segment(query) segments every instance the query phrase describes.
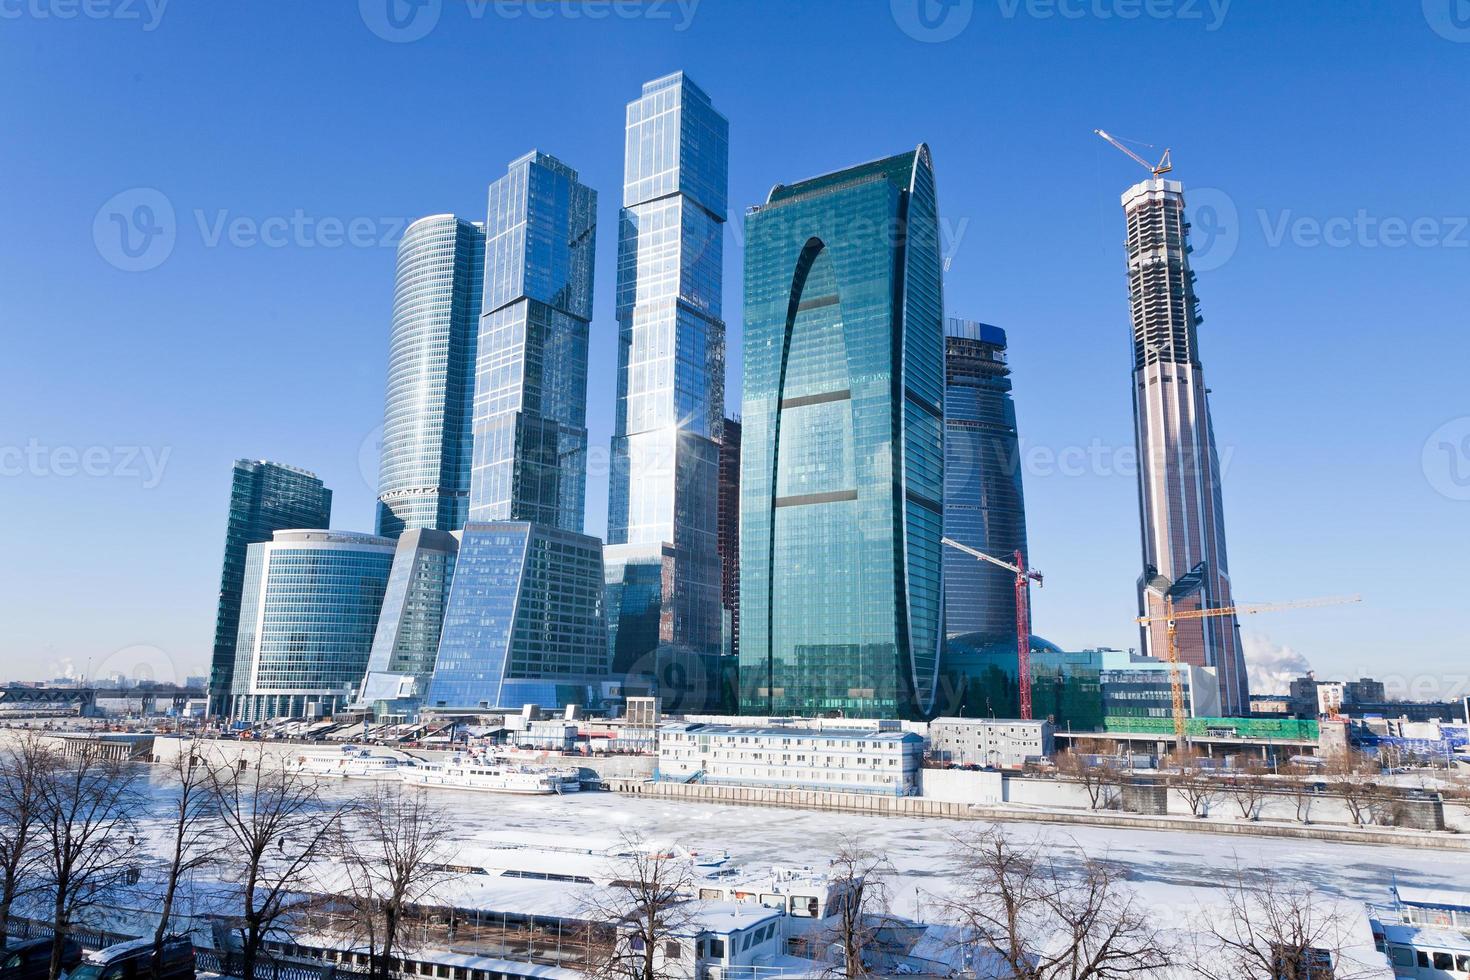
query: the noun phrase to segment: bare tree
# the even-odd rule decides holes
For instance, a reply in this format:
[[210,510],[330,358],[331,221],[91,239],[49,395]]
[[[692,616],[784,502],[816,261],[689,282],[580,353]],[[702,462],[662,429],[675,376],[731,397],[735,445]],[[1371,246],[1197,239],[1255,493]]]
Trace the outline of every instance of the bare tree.
[[1209,810],[1223,796],[1223,788],[1215,778],[1213,773],[1202,765],[1201,758],[1195,750],[1188,750],[1175,757],[1176,772],[1167,779],[1167,785],[1178,793],[1195,817],[1204,818]]
[[1111,807],[1116,801],[1122,774],[1117,767],[1073,750],[1058,755],[1055,764],[1060,775],[1081,785],[1088,796],[1091,809],[1096,810]]
[[694,880],[692,864],[685,856],[656,847],[635,830],[623,833],[618,853],[612,862],[612,880],[608,886],[594,890],[584,897],[583,917],[603,925],[596,933],[589,932],[587,972],[603,980],[671,980],[689,975],[690,967],[682,962],[694,953],[683,945],[699,906],[690,900]]
[[237,865],[240,909],[241,978],[253,980],[261,948],[291,910],[292,892],[309,880],[312,865],[335,844],[348,805],[330,803],[322,798],[319,785],[313,778],[262,754],[255,765],[243,770],[230,766],[209,769],[210,786],[223,837]]
[[42,853],[39,840],[42,824],[40,787],[59,760],[41,737],[31,731],[20,735],[0,753],[0,949],[7,944],[11,910],[16,901],[23,899],[38,888],[41,878]]
[[1224,792],[1237,807],[1243,820],[1257,820],[1261,807],[1269,795],[1269,788],[1264,778],[1264,768],[1258,763],[1252,762],[1243,773],[1235,773],[1228,777],[1223,786]]
[[139,775],[133,763],[108,757],[101,742],[79,738],[59,765],[47,769],[38,784],[41,819],[39,838],[42,854],[41,865],[53,915],[53,938],[49,970],[50,980],[59,980],[68,934],[79,915],[107,897],[117,886],[137,880],[135,818],[143,800],[135,787]]
[[886,856],[866,847],[858,838],[843,836],[838,838],[838,850],[830,864],[829,879],[838,896],[834,901],[827,917],[834,922],[813,937],[809,945],[818,947],[807,951],[830,961],[825,975],[852,978],[874,974],[875,958],[880,952],[880,933],[890,922],[891,880],[895,872]]
[[1361,826],[1372,821],[1372,805],[1382,793],[1378,785],[1379,767],[1377,761],[1368,756],[1360,750],[1351,750],[1333,759],[1328,768],[1326,783],[1328,790],[1343,802],[1354,824]]
[[210,791],[209,767],[194,754],[192,745],[181,745],[181,749],[165,769],[166,785],[175,795],[167,826],[169,850],[158,922],[153,939],[152,963],[155,976],[162,976],[164,942],[169,931],[181,882],[194,872],[215,860],[218,825],[216,798]]
[[1295,818],[1299,823],[1306,824],[1310,822],[1311,807],[1318,796],[1316,774],[1311,770],[1301,765],[1289,765],[1284,772],[1286,778],[1281,784],[1294,806]]
[[453,876],[443,860],[452,825],[447,811],[430,803],[425,792],[397,786],[378,786],[347,821],[352,833],[343,835],[343,854],[351,911],[352,931],[367,941],[374,978],[386,980],[397,971],[397,954],[401,952],[400,928],[407,913],[425,901],[435,888]]
[[[1191,966],[1195,974],[1207,980],[1342,980],[1379,975],[1367,962],[1356,959],[1351,926],[1330,898],[1304,885],[1283,883],[1267,872],[1248,872],[1237,867],[1224,889],[1225,904],[1200,907]],[[1371,945],[1363,955],[1373,955]]]
[[999,828],[991,828],[975,839],[955,838],[954,863],[962,878],[958,894],[946,903],[950,919],[960,930],[961,941],[977,946],[977,964],[982,957],[1014,980],[1109,980],[1113,978],[1156,975],[1172,963],[1165,944],[1120,869],[1094,857],[1084,857],[1078,868],[1069,871],[1044,855],[1041,841],[1018,846]]

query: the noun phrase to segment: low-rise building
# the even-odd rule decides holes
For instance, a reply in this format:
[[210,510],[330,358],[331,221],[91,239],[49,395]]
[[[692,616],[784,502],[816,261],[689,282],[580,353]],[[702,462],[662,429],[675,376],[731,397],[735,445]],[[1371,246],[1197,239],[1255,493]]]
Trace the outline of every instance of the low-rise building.
[[[1128,651],[1102,650],[1100,680],[1103,715],[1105,719],[1141,717],[1156,718],[1172,718],[1172,667],[1168,662]],[[1220,684],[1215,669],[1181,663],[1178,668],[1186,715],[1194,718],[1221,716]]]
[[1051,756],[1054,751],[1054,726],[1047,720],[937,718],[929,726],[931,760],[941,763],[955,765],[976,765],[993,768],[1022,768],[1028,760]]
[[657,778],[666,780],[905,796],[918,794],[924,739],[914,732],[849,729],[811,729],[672,723],[659,728]]

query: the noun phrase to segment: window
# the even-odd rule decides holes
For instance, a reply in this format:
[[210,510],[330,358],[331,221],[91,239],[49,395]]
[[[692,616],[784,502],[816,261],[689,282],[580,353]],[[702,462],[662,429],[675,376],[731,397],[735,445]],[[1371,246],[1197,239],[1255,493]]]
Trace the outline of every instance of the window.
[[1464,972],[1470,972],[1470,955],[1461,954],[1456,956],[1456,970]]
[[1443,952],[1433,952],[1433,968],[1437,970],[1452,970],[1454,966],[1453,956],[1449,953]]
[[722,960],[725,955],[725,942],[723,938],[711,938],[709,941],[709,957]]
[[1392,946],[1390,949],[1390,955],[1391,961],[1394,966],[1400,966],[1413,967],[1415,964],[1414,951],[1409,948],[1401,946]]
[[682,953],[682,947],[680,943],[676,941],[668,941],[665,945],[665,958],[669,960],[680,960]]

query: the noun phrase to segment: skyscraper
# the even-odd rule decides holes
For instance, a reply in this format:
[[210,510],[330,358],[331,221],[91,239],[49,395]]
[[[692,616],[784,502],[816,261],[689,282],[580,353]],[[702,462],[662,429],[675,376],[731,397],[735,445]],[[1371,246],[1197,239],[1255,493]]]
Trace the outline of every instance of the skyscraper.
[[718,542],[722,571],[722,604],[725,611],[725,656],[739,657],[739,549],[740,505],[741,423],[727,417],[723,423],[723,436],[720,444],[718,500]]
[[658,596],[658,644],[649,650],[646,634],[630,635],[619,629],[612,641],[616,652],[615,673],[663,674],[660,650],[715,667],[722,640],[721,573],[717,537],[718,458],[724,407],[725,325],[722,319],[722,235],[726,217],[728,124],[699,87],[680,72],[644,84],[641,95],[626,107],[624,200],[620,220],[616,314],[619,329],[618,382],[610,479],[607,550],[610,593],[625,596],[646,592],[619,588],[628,569],[641,581],[653,569],[666,577]]
[[[1020,454],[1005,331],[995,326],[951,317],[946,322],[945,391],[945,532],[951,539],[1007,561],[1018,551],[1028,557]],[[946,632],[949,637],[978,632],[993,640],[1013,640],[1016,634],[1014,576],[1002,569],[977,560],[953,548],[945,548],[944,564]]]
[[377,720],[393,717],[403,718],[415,713],[425,697],[435,663],[461,534],[417,527],[399,535],[358,703],[372,709]]
[[394,539],[357,533],[316,530],[278,530],[270,541],[249,545],[229,711],[232,717],[255,722],[282,717],[298,718],[332,714],[355,698],[365,673],[395,549]]
[[942,289],[934,176],[928,147],[921,144],[916,150],[790,185],[778,185],[746,221],[741,543],[741,711],[758,714],[809,714],[838,710],[854,716],[922,716],[932,708],[941,643],[944,350]]
[[589,323],[592,313],[596,194],[577,180],[577,172],[552,156],[534,151],[516,160],[489,189],[485,258],[485,306],[478,342],[470,514],[459,547],[426,707],[433,709],[515,708],[529,701],[550,707],[590,703],[607,673],[608,650],[603,605],[602,541],[581,533],[585,500],[586,446],[585,414]]
[[[1133,402],[1139,466],[1139,492],[1143,569],[1137,583],[1139,615],[1161,615],[1170,596],[1177,609],[1219,608],[1232,604],[1225,540],[1219,465],[1198,343],[1199,312],[1188,257],[1189,247],[1183,188],[1179,182],[1156,178],[1132,186],[1121,198],[1127,219],[1128,276],[1133,330]],[[1181,661],[1218,669],[1223,711],[1241,715],[1248,709],[1248,688],[1237,620],[1233,616],[1177,621]],[[1142,627],[1143,652],[1160,659],[1168,658],[1166,627],[1162,622]]]
[[489,186],[486,229],[484,311],[481,319],[474,401],[474,445],[469,517],[476,521],[525,520],[581,532],[584,518],[586,467],[586,388],[595,245],[596,192],[577,181],[577,172],[552,156],[534,151],[510,163],[507,174]]
[[471,415],[474,392],[476,341],[482,298],[484,231],[481,225],[447,214],[423,218],[408,226],[398,249],[393,318],[380,465],[377,533],[394,538],[410,527],[457,531],[466,521],[470,485]]
[[212,715],[225,712],[232,684],[248,545],[269,540],[276,530],[296,528],[324,528],[330,524],[332,494],[312,472],[264,460],[241,460],[234,465],[209,686],[209,709]]

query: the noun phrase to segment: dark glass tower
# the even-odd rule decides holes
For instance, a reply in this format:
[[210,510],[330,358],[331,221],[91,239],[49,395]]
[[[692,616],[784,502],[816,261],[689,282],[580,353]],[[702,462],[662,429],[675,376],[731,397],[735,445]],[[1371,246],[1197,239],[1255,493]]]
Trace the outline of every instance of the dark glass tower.
[[[1028,557],[1017,427],[1004,331],[996,326],[950,317],[946,329],[945,451],[945,528],[947,537],[1009,562],[1016,550]],[[979,632],[990,640],[1016,637],[1014,575],[949,547],[944,562],[947,637]]]
[[314,474],[303,469],[262,460],[237,460],[234,466],[209,686],[209,709],[212,716],[226,710],[233,678],[247,551],[250,544],[270,541],[276,530],[327,528],[330,523],[332,494]]
[[741,422],[727,418],[723,424],[723,436],[720,445],[718,507],[719,522],[718,541],[722,572],[722,603],[725,613],[726,656],[739,657],[739,589],[740,585],[739,544],[740,508]]
[[923,717],[933,706],[942,633],[942,581],[944,340],[941,272],[934,176],[928,147],[787,186],[777,186],[746,221],[741,541],[741,711],[754,714],[815,714],[835,711],[863,717]]
[[[1179,182],[1156,178],[1134,185],[1121,198],[1127,219],[1128,276],[1132,322],[1133,402],[1137,444],[1143,568],[1137,583],[1139,616],[1160,616],[1171,598],[1176,610],[1228,607],[1232,602],[1225,539],[1220,471],[1198,341],[1199,311],[1191,268],[1183,188]],[[1237,622],[1233,616],[1178,620],[1179,659],[1192,665],[1215,667],[1219,678],[1222,710],[1231,716],[1248,714],[1249,693]],[[1168,643],[1164,621],[1142,627],[1142,648],[1150,657],[1168,659]]]
[[393,317],[380,465],[377,533],[394,538],[410,527],[452,531],[462,527],[467,517],[471,464],[471,412],[474,393],[476,341],[481,310],[485,239],[483,226],[448,214],[423,218],[409,225],[398,248]]

